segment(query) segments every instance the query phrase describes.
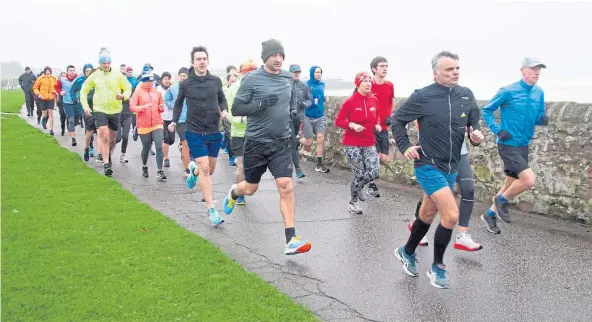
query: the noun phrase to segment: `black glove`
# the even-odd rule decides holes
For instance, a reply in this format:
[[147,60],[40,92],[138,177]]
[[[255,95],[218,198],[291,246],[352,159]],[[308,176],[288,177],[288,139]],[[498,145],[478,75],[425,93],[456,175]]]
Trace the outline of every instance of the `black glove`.
[[279,98],[277,94],[269,94],[268,96],[263,99],[260,103],[260,107],[265,108],[267,108],[273,106],[277,104],[279,100]]
[[540,121],[542,125],[547,126],[549,122],[549,119],[547,115],[545,113],[542,117],[541,115]]
[[391,126],[392,122],[391,119],[392,115],[388,116],[385,120],[385,124],[388,126]]
[[498,137],[499,137],[501,141],[506,141],[511,139],[512,137],[512,136],[508,131],[501,129],[498,133]]

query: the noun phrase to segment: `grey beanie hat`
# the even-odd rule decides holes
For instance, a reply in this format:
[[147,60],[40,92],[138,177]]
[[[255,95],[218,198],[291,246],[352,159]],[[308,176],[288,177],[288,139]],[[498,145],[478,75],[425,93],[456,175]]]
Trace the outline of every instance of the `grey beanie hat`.
[[280,53],[285,59],[285,56],[284,49],[280,41],[279,41],[275,39],[269,39],[271,40],[264,41],[262,44],[262,53],[261,57],[264,63],[270,56],[271,56],[277,53]]

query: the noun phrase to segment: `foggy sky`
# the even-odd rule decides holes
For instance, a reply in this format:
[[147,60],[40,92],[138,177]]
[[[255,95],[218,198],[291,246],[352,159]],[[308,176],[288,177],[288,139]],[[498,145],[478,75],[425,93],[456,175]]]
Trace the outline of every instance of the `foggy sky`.
[[413,88],[424,86],[431,81],[430,59],[437,52],[445,49],[458,53],[460,57],[462,85],[479,88],[475,92],[478,98],[489,99],[500,86],[518,80],[520,63],[525,55],[537,56],[548,65],[541,78],[540,84],[545,89],[547,98],[563,99],[571,93],[580,100],[592,101],[592,68],[589,61],[592,56],[592,1],[569,2],[523,1],[416,1],[414,5],[409,1],[296,0],[202,1],[131,1],[18,0],[4,2],[0,20],[3,24],[3,41],[2,60],[16,60],[25,66],[42,67],[46,65],[63,68],[70,63],[79,67],[86,63],[98,64],[98,49],[104,46],[110,49],[114,65],[125,63],[138,69],[146,62],[152,63],[158,73],[167,70],[175,74],[179,67],[189,65],[191,47],[202,43],[210,52],[210,68],[221,69],[230,64],[238,65],[249,57],[260,62],[261,41],[271,38],[282,40],[286,53],[285,69],[292,63],[300,63],[306,74],[311,64],[323,66],[325,77],[352,80],[356,72],[369,69],[369,62],[376,55],[386,56],[390,65],[389,77],[395,84],[397,95],[408,95]]

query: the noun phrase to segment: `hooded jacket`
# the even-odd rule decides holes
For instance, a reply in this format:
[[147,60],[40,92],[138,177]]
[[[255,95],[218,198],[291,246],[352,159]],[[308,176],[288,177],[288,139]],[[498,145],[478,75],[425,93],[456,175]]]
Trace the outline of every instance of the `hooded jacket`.
[[[124,96],[123,100],[127,100],[131,95],[132,86],[122,74],[117,70],[112,67],[109,71],[97,70],[90,75],[82,85],[80,96],[87,96],[94,87],[95,91],[93,98],[93,103],[94,111],[109,114],[114,114],[121,113],[122,109],[122,100],[117,99],[117,95],[122,95]],[[85,109],[89,108],[88,101],[82,100],[82,105]]]
[[[92,70],[93,68],[92,64],[85,64],[83,68],[83,74],[77,77],[74,81],[70,90],[70,93],[71,97],[75,103],[79,103],[80,101],[80,92],[82,85],[87,78],[84,72],[89,68]],[[92,100],[94,93],[94,89],[92,89],[87,96],[87,101],[91,106],[92,104]]]
[[457,172],[462,147],[468,127],[472,126],[475,131],[479,129],[480,112],[472,92],[469,88],[458,86],[449,88],[435,82],[432,84],[416,91],[398,108],[391,119],[391,130],[399,150],[404,153],[412,146],[407,133],[406,125],[414,120],[418,120],[419,141],[417,145],[421,147],[419,152],[420,158],[414,162],[416,168],[425,165],[432,165],[444,172],[449,174]]
[[19,78],[19,84],[25,93],[33,93],[33,86],[35,83],[37,78],[34,73],[30,72],[31,73],[23,73]]
[[[129,107],[132,112],[137,114],[136,125],[139,134],[147,134],[158,128],[163,128],[163,120],[161,114],[164,110],[164,102],[162,94],[158,90],[153,87],[147,89],[140,84],[136,89],[129,101]],[[148,109],[144,109],[145,105],[149,107]]]
[[[536,85],[529,85],[522,80],[514,83],[500,89],[497,93],[483,108],[482,112],[484,121],[492,132],[497,136],[502,129],[508,132],[513,136],[510,140],[502,141],[498,136],[497,143],[513,146],[528,146],[534,134],[535,125],[543,126],[541,118],[545,115],[544,91]],[[497,122],[493,114],[501,106],[500,117],[501,127]]]
[[315,80],[314,75],[315,69],[321,67],[317,66],[312,66],[309,71],[310,79],[306,82],[310,90],[312,98],[312,102],[310,106],[304,109],[304,115],[310,118],[319,118],[324,116],[324,107],[325,97],[324,93],[325,87],[325,82]]
[[74,98],[71,94],[71,90],[74,83],[77,77],[76,73],[72,78],[67,75],[57,80],[56,89],[57,92],[60,93],[64,91],[63,99],[63,103],[68,104],[76,104],[79,102],[78,101],[74,95]]
[[55,97],[57,81],[53,75],[46,75],[44,74],[37,79],[33,87],[33,90],[36,96],[41,96],[41,100],[53,100]]
[[[344,101],[335,120],[335,125],[345,130],[342,141],[342,145],[358,147],[367,147],[375,145],[375,127],[378,123],[378,110],[379,104],[377,98],[370,93],[365,96],[356,91],[354,94]],[[349,127],[350,122],[358,124],[364,127],[364,131],[357,132]]]
[[201,134],[211,134],[219,132],[220,118],[220,112],[228,110],[227,103],[224,93],[221,79],[217,76],[211,75],[209,71],[203,76],[197,76],[192,66],[189,70],[188,78],[179,83],[179,90],[177,98],[175,102],[173,113],[173,122],[178,123],[182,111],[182,107],[185,100],[187,104],[187,117],[186,122],[188,131]]

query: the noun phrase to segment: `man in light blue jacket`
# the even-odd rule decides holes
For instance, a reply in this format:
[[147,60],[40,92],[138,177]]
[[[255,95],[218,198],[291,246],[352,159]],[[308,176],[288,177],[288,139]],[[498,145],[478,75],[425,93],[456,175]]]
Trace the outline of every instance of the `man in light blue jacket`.
[[[534,133],[536,125],[540,126],[547,125],[549,121],[545,111],[544,91],[536,84],[539,79],[541,69],[547,66],[536,58],[526,57],[521,66],[522,79],[514,83],[501,88],[497,93],[482,109],[483,118],[488,127],[497,137],[498,152],[504,164],[504,171],[506,175],[505,184],[495,197],[493,204],[486,215],[481,217],[485,223],[489,232],[496,234],[501,233],[496,223],[496,215],[505,222],[510,222],[509,207],[509,199],[518,195],[534,187],[536,176],[528,164],[529,145]],[[500,125],[493,114],[500,107]]]
[[[179,124],[176,125],[176,130],[178,134],[180,142],[181,151],[181,155],[182,159],[185,169],[184,177],[186,178],[190,173],[189,166],[189,150],[185,136],[186,128],[187,105],[185,100],[183,104],[181,115],[179,119]],[[182,67],[178,73],[178,78],[179,82],[169,87],[169,89],[165,92],[164,97],[165,104],[168,109],[172,110],[178,95],[179,89],[179,83],[184,80],[188,77],[188,68]]]

